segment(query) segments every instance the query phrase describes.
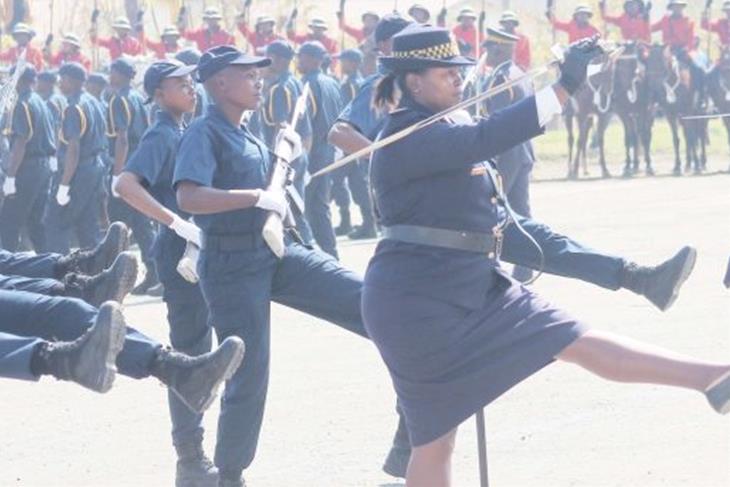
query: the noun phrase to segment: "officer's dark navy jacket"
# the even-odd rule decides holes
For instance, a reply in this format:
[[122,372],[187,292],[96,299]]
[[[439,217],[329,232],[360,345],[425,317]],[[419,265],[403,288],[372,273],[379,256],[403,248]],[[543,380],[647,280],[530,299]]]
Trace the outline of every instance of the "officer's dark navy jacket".
[[[148,127],[148,117],[147,112],[142,95],[137,91],[127,87],[112,95],[108,104],[107,122],[108,126],[108,135],[113,141],[121,130],[126,130],[129,144],[129,153],[134,151],[142,137]],[[110,148],[110,152],[113,157],[115,153],[115,145],[111,141]]]
[[[263,140],[273,149],[275,142],[274,137],[283,123],[290,123],[296,102],[303,90],[303,84],[287,71],[280,76],[265,88],[264,104],[259,111],[259,120]],[[297,123],[296,130],[303,139],[312,136],[312,130],[309,115],[305,113],[301,120]]]
[[107,139],[105,135],[105,118],[104,109],[101,103],[91,95],[83,91],[77,94],[67,97],[68,105],[64,112],[61,130],[59,134],[60,147],[59,162],[62,161],[68,141],[78,138],[80,142],[80,162],[84,162],[97,156],[107,149]]
[[[380,222],[384,226],[403,224],[491,234],[501,220],[499,208],[495,199],[495,189],[486,171],[483,161],[543,132],[539,125],[535,97],[530,97],[501,112],[466,125],[440,121],[376,152],[372,158],[371,179]],[[386,239],[381,241],[367,273],[378,286],[400,288],[417,285],[416,292],[474,310],[483,304],[487,291],[496,282],[483,276],[492,276],[496,262],[480,254],[428,246],[413,245]],[[435,113],[409,97],[404,97],[399,108],[388,117],[383,132],[385,138]],[[435,277],[443,280],[444,275],[453,276],[453,282],[434,284]]]
[[[262,189],[268,186],[268,180],[271,164],[268,150],[263,142],[251,134],[245,126],[233,126],[215,104],[211,104],[206,115],[195,120],[186,131],[181,141],[176,160],[173,182],[176,187],[180,182],[187,181],[203,186],[227,190],[232,189]],[[209,215],[195,215],[195,222],[207,235],[260,234],[268,212],[258,208],[247,209]]]
[[53,119],[44,100],[37,94],[29,89],[19,94],[12,116],[11,122],[6,132],[9,137],[11,149],[16,139],[26,140],[25,159],[33,159],[49,157],[55,153],[55,143]]
[[342,105],[338,82],[318,70],[307,74],[303,77],[302,82],[310,85],[311,101],[308,107],[308,111],[312,127],[312,148],[309,155],[310,167],[314,170],[320,169],[322,165],[331,163],[334,159],[334,147],[328,143],[327,139],[329,131],[342,109]]

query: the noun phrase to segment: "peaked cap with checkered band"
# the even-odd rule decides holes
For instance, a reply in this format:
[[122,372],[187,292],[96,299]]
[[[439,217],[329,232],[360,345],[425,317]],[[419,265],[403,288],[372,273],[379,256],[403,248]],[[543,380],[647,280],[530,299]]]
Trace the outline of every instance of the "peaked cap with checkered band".
[[393,47],[391,56],[379,58],[381,62],[386,69],[393,71],[405,71],[416,70],[431,67],[443,67],[466,66],[475,64],[474,59],[459,55],[459,51],[451,37],[449,31],[443,28],[417,24],[412,24],[393,37]]

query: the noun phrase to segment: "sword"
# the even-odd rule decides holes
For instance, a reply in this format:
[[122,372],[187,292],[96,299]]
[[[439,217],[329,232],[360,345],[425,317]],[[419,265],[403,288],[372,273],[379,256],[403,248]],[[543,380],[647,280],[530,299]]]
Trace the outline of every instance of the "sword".
[[[284,191],[299,211],[303,211],[303,202],[301,197],[293,186],[294,171],[291,167],[293,147],[283,137],[277,141],[274,153],[276,159],[270,183],[267,189],[271,191]],[[273,253],[279,258],[283,258],[285,252],[284,233],[285,229],[295,230],[296,225],[290,208],[284,221],[274,212],[268,213],[262,232],[263,238]],[[297,123],[306,111],[310,90],[308,82],[304,87],[303,91],[297,100],[291,120],[291,127],[295,127]]]
[[[418,122],[387,137],[380,139],[372,144],[341,159],[311,175],[312,178],[322,176],[353,162],[368,156],[374,152],[401,140],[406,137],[441,120],[455,112],[464,110],[485,100],[491,98],[527,81],[533,80],[546,74],[554,67],[559,66],[563,59],[562,53],[557,53],[559,46],[555,46],[551,51],[557,58],[544,66],[534,69],[503,84],[476,95]],[[605,63],[594,68],[589,67],[587,75],[590,76],[601,70],[601,66],[608,66],[624,52],[625,47],[616,47],[611,43],[599,41],[599,45],[609,54],[609,60]]]
[[719,114],[715,114],[699,115],[687,116],[681,117],[681,120],[707,120],[719,118],[730,118],[730,113],[723,113]]

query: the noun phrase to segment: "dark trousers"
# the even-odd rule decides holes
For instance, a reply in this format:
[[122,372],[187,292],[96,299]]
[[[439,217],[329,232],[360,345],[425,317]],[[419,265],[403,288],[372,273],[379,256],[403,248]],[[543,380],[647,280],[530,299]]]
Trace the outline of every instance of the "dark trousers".
[[12,251],[17,251],[19,243],[21,231],[27,229],[31,243],[36,252],[45,252],[47,248],[45,229],[42,223],[51,183],[51,175],[47,158],[35,158],[23,161],[16,177],[16,194],[4,200],[0,214],[0,239],[3,248]]
[[280,262],[270,252],[261,239],[255,249],[238,252],[221,252],[203,249],[199,266],[202,291],[208,305],[211,320],[221,341],[232,334],[241,337],[246,343],[246,357],[243,364],[226,386],[222,401],[215,458],[216,464],[225,477],[237,477],[254,459],[263,415],[269,375],[270,333],[270,301],[274,301],[328,321],[363,337],[367,337],[360,313],[361,278],[341,266],[332,258],[321,252],[307,249],[297,244],[288,245],[286,254]]
[[0,332],[0,377],[22,380],[36,381],[40,378],[34,375],[31,371],[31,361],[35,348],[42,343],[42,339],[31,337],[19,336]]
[[15,291],[24,291],[51,296],[63,295],[65,287],[63,283],[51,278],[32,278],[14,275],[8,275],[0,274],[0,290]]
[[356,163],[350,164],[332,172],[332,183],[331,196],[341,211],[349,211],[351,198],[359,208],[363,219],[363,225],[368,226],[373,224],[374,217],[371,199],[369,191],[368,174],[368,166],[367,162],[359,161]]
[[76,234],[80,248],[92,248],[97,245],[101,237],[101,230],[99,222],[99,208],[101,204],[103,169],[100,159],[81,161],[70,183],[70,202],[64,206],[57,204],[56,195],[61,173],[60,169],[56,176],[56,180],[50,193],[45,218],[46,234],[49,251],[64,254],[70,251],[72,231]]
[[29,252],[14,253],[0,249],[0,274],[39,278],[58,278],[63,276],[57,276],[57,264],[62,255],[52,253],[40,254],[37,255]]
[[[199,287],[184,280],[175,269],[184,252],[185,242],[171,231],[164,229],[160,233],[153,248],[154,258],[160,281],[164,287],[163,299],[167,308],[167,317],[170,329],[169,334],[171,345],[177,350],[192,356],[197,356],[209,352],[212,347],[212,329],[209,322],[207,306]],[[173,445],[188,445],[202,442],[204,432],[202,423],[203,415],[191,411],[173,392],[168,392],[168,401],[172,425]]]
[[336,238],[331,217],[330,202],[331,178],[329,174],[312,179],[306,187],[305,196],[305,215],[311,229],[314,239],[319,247],[326,253],[337,259],[338,255],[336,247]]
[[[23,337],[38,338],[49,341],[72,341],[78,338],[95,323],[98,312],[96,308],[78,299],[62,297],[52,297],[21,291],[8,291],[0,290],[0,332]],[[150,376],[150,367],[161,345],[132,328],[128,327],[124,347],[117,359],[117,366],[120,373],[133,378],[140,379]]]

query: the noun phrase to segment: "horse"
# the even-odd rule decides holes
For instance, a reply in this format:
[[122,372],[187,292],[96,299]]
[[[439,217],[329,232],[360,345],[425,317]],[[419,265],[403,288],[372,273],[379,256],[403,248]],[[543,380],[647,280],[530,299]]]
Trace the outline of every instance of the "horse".
[[[730,46],[722,46],[721,55],[717,63],[708,74],[707,85],[709,97],[720,114],[730,113]],[[724,116],[722,120],[726,130],[729,144],[730,144],[730,118]]]
[[[685,141],[686,155],[686,170],[694,169],[694,173],[700,173],[706,163],[706,121],[684,120],[683,117],[705,113],[706,98],[704,94],[704,70],[696,66],[686,53],[680,52],[675,53],[670,46],[655,44],[649,47],[644,62],[646,69],[646,79],[650,98],[647,123],[641,129],[643,142],[648,155],[651,147],[652,131],[656,110],[660,108],[670,125],[675,156],[674,175],[682,175],[682,163],[680,153],[680,145],[679,128],[681,124]],[[682,58],[685,68],[681,66],[677,54]],[[650,154],[647,159],[650,164]]]
[[644,157],[647,175],[654,175],[648,144],[642,143],[642,129],[648,122],[648,117],[650,102],[649,92],[644,67],[640,58],[647,53],[647,45],[643,43],[630,42],[623,45],[624,52],[615,62],[616,73],[612,104],[613,112],[618,116],[622,123],[624,131],[624,141],[626,156],[623,172],[623,177],[631,177],[639,171],[639,161],[641,149],[644,148]]
[[[598,118],[597,127],[597,140],[599,152],[599,162],[602,172],[602,177],[607,178],[611,176],[606,165],[603,136],[611,116],[611,107],[613,96],[615,69],[608,55],[604,54],[599,61],[602,66],[601,71],[587,78],[586,82],[571,98],[563,114],[567,131],[569,152],[568,161],[568,179],[577,179],[579,170],[582,165],[584,175],[588,175],[587,159],[586,155],[589,135],[594,122],[594,118]],[[576,120],[578,131],[577,142],[574,135],[573,124],[574,118]]]

